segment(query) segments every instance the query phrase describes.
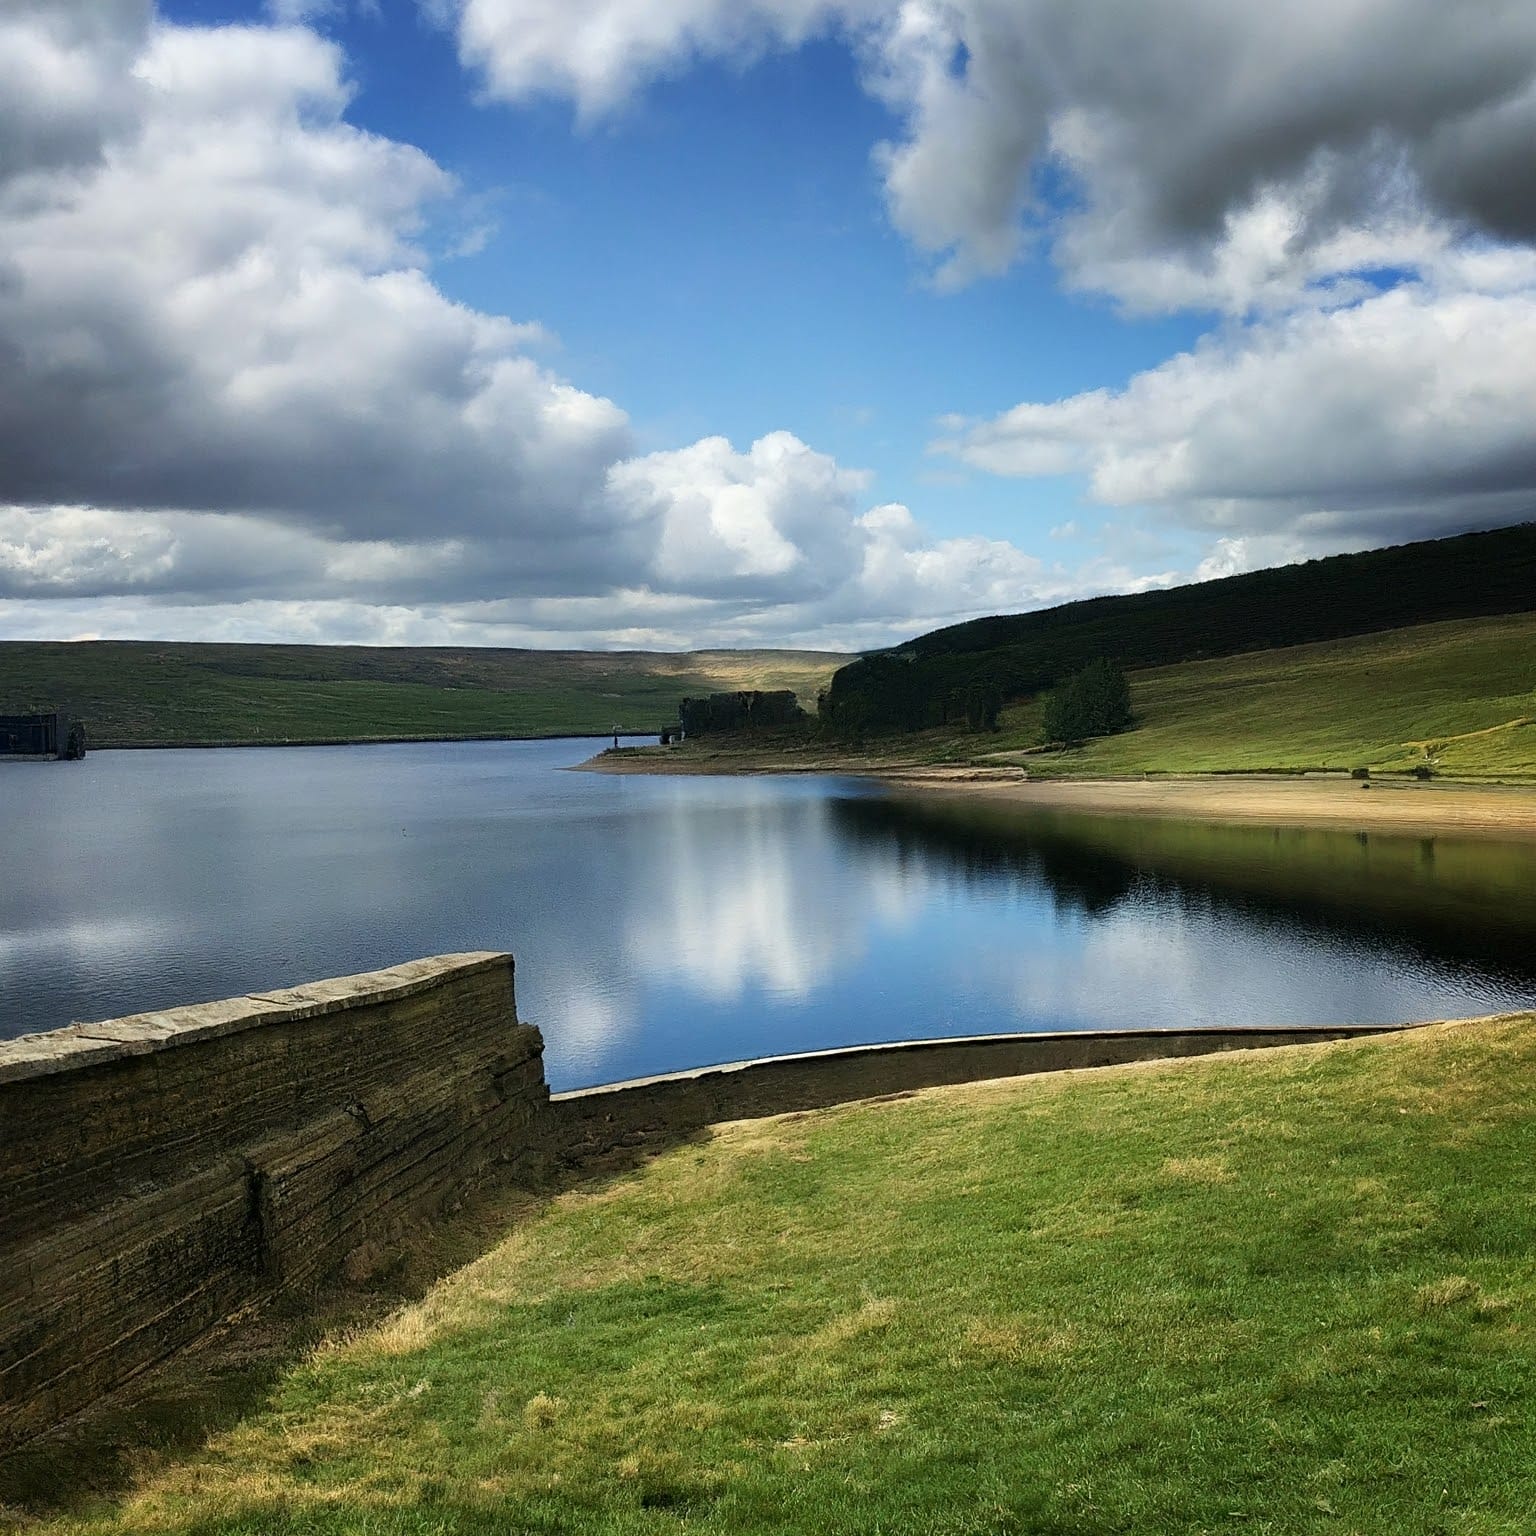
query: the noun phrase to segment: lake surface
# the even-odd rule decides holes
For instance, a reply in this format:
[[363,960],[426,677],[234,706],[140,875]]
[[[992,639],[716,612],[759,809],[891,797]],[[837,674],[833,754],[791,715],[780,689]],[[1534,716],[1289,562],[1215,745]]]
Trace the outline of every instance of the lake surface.
[[544,1028],[551,1083],[568,1088],[740,1057],[878,1040],[1000,1031],[1397,1021],[1536,1005],[1536,847],[1009,813],[948,797],[897,798],[855,778],[628,778],[563,771],[601,744],[561,741],[297,749],[95,753],[78,765],[0,764],[0,1036],[366,970],[433,953],[484,948],[515,952],[520,1015]]

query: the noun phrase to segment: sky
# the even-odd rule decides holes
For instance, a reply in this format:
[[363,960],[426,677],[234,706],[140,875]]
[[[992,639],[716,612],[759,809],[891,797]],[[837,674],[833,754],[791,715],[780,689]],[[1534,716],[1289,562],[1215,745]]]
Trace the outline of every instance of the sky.
[[952,622],[1536,517],[1536,7],[1527,0],[1096,0],[161,0],[6,0],[0,7],[0,639],[97,637],[565,647],[880,646]]

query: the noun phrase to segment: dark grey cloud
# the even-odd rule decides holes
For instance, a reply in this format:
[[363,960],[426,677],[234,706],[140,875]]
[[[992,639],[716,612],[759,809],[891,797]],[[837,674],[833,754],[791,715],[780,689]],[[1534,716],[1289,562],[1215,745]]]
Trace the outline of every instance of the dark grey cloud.
[[149,0],[30,0],[0,10],[0,184],[42,172],[58,172],[98,162],[107,139],[132,127],[138,87],[127,68],[147,35],[153,9]]
[[[1216,0],[1128,0],[1088,6],[1069,0],[934,0],[922,6],[929,24],[914,27],[908,13],[878,39],[883,94],[906,119],[908,134],[888,155],[886,177],[894,217],[924,247],[947,255],[955,278],[1002,268],[1029,228],[1044,228],[1070,281],[1149,307],[1209,306],[1229,309],[1293,298],[1308,285],[1366,266],[1418,263],[1428,247],[1470,233],[1524,242],[1536,236],[1529,177],[1510,178],[1512,151],[1531,126],[1536,76],[1536,10],[1523,0],[1490,0],[1475,11],[1434,0],[1293,0],[1259,7]],[[1033,202],[1034,178],[1047,168],[1067,177],[1077,199],[1071,211]],[[971,196],[957,202],[954,166]]]
[[[1422,257],[1430,228],[1524,242],[1536,237],[1536,182],[1528,172],[1536,108],[1536,9],[1526,0],[1287,0],[1263,5],[1217,0],[653,0],[451,0],[463,57],[504,100],[564,92],[591,115],[701,54],[732,56],[751,46],[796,46],[809,32],[842,30],[862,52],[867,84],[899,117],[902,132],[878,155],[893,219],[914,242],[940,259],[940,278],[954,283],[1006,268],[1031,232],[1045,231],[1070,279],[1148,308],[1199,305],[1233,309],[1286,297],[1339,272]],[[1075,208],[1036,200],[1042,173],[1071,184]]]
[[362,538],[524,537],[530,571],[584,568],[595,533],[622,559],[625,529],[602,494],[608,467],[631,448],[625,413],[554,376],[529,353],[538,331],[452,304],[426,278],[408,237],[425,201],[448,190],[444,175],[420,152],[347,126],[339,55],[308,31],[228,28],[215,32],[156,31],[134,62],[142,86],[137,121],[115,140],[110,163],[55,177],[49,199],[0,192],[0,493],[17,504],[66,502],[249,513]]

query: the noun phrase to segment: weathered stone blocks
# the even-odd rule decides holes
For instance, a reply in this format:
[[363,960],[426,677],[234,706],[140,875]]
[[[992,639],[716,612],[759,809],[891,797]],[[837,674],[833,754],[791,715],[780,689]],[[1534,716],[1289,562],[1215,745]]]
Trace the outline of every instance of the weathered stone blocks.
[[458,1199],[495,1165],[511,1160],[524,1178],[540,1174],[550,1157],[541,1037],[516,1019],[511,956],[485,953],[438,957],[366,975],[0,1042],[0,1450],[70,1415],[253,1301],[318,1282],[364,1251],[381,1259],[401,1231]]

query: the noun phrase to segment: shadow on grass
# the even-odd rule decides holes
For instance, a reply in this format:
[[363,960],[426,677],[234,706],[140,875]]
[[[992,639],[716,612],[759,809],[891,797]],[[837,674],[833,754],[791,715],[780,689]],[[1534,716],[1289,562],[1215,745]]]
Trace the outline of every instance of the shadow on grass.
[[658,1128],[625,1136],[625,1144],[566,1165],[539,1186],[485,1184],[437,1222],[422,1221],[419,1239],[397,1253],[388,1267],[361,1285],[336,1281],[307,1295],[279,1297],[248,1309],[190,1348],[148,1370],[108,1398],[0,1458],[0,1531],[50,1516],[70,1513],[123,1493],[161,1463],[189,1454],[266,1405],[288,1372],[328,1336],[376,1324],[403,1305],[421,1298],[433,1283],[478,1258],[564,1192],[597,1189],[627,1175],[672,1145],[708,1139],[708,1128]]

